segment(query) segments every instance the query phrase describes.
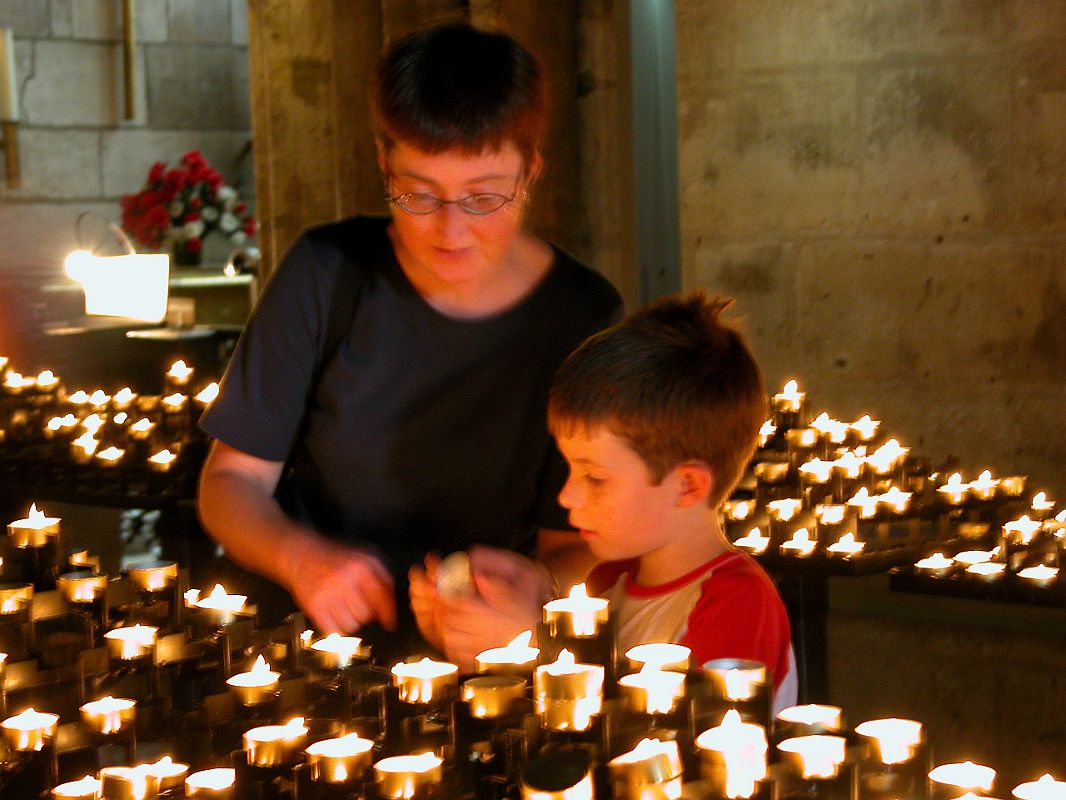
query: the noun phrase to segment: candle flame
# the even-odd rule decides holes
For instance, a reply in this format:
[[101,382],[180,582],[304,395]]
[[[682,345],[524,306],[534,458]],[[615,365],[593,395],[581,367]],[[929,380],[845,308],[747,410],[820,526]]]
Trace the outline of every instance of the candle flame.
[[235,782],[235,770],[231,768],[214,768],[193,773],[185,781],[187,787],[195,789],[216,790],[222,790],[233,786]]
[[758,554],[763,552],[769,544],[770,537],[762,535],[761,529],[756,526],[751,529],[746,535],[735,540],[734,545],[749,550],[753,553]]
[[1051,774],[1045,773],[1038,780],[1022,784],[1014,788],[1012,794],[1020,800],[1062,800],[1066,795],[1066,782],[1057,781]]
[[758,781],[765,779],[767,772],[767,755],[768,745],[765,730],[761,726],[743,722],[737,709],[730,709],[725,714],[720,725],[705,731],[697,737],[696,744],[701,749],[720,752],[724,758],[726,778],[725,797],[730,798],[744,798],[753,796]]
[[912,720],[893,718],[866,721],[855,728],[856,733],[874,739],[877,743],[882,764],[896,764],[905,762],[913,756],[915,747],[922,741],[922,723]]
[[186,396],[180,393],[176,392],[164,397],[163,396],[162,401],[164,405],[171,409],[180,409],[186,399]]
[[183,380],[188,378],[192,374],[193,369],[187,365],[185,361],[181,359],[179,359],[172,364],[166,375],[176,380]]
[[799,512],[802,507],[802,500],[793,498],[770,501],[766,504],[768,510],[775,519],[779,521],[786,521],[790,520]]
[[139,432],[146,432],[150,430],[154,427],[155,423],[148,418],[145,417],[132,424],[130,428]]
[[198,402],[205,405],[209,404],[215,400],[219,393],[219,384],[216,382],[211,382],[193,398]]
[[808,726],[820,724],[832,730],[839,729],[841,713],[840,707],[815,704],[808,704],[788,707],[784,709],[777,715],[778,719],[787,722],[793,722]]
[[114,462],[121,458],[124,454],[124,450],[114,446],[111,446],[96,454],[96,458],[110,462]]
[[955,763],[942,765],[935,768],[929,773],[929,778],[935,782],[972,790],[977,788],[986,791],[991,789],[995,779],[996,771],[989,767],[980,765],[968,760],[961,763]]
[[796,753],[800,759],[803,778],[829,778],[836,775],[839,765],[843,762],[845,755],[845,740],[840,736],[810,735],[785,740],[778,746],[781,751]]
[[168,449],[164,449],[151,456],[148,460],[158,464],[168,464],[173,462],[178,457]]

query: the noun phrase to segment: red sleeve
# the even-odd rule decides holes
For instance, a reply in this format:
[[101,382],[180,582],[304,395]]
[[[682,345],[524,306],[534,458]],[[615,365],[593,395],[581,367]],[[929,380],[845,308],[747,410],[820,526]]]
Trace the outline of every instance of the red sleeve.
[[681,643],[692,649],[693,663],[698,665],[715,658],[738,658],[756,660],[766,665],[773,673],[775,689],[787,674],[789,664],[790,632],[787,613],[772,581],[757,564],[745,558],[736,565],[716,572],[703,582],[701,595],[689,616],[686,632]]
[[585,581],[587,593],[591,596],[599,596],[613,587],[624,573],[628,571],[637,563],[636,559],[602,562],[596,565],[589,573]]

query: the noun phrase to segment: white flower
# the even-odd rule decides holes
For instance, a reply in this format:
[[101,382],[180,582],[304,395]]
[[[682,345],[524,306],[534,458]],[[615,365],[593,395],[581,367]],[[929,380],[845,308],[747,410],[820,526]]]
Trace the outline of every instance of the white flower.
[[198,238],[203,234],[205,226],[201,220],[193,220],[185,223],[182,227],[184,235],[188,237]]
[[244,232],[240,230],[232,234],[231,234],[229,238],[231,243],[235,246],[240,246],[246,241],[247,237]]
[[222,203],[227,210],[231,208],[236,203],[237,193],[231,186],[223,185],[217,190],[216,195],[217,199]]
[[239,221],[236,216],[229,212],[224,212],[221,216],[218,224],[221,231],[227,235],[238,229],[239,225]]
[[201,215],[204,221],[209,223],[217,221],[221,212],[214,206],[205,206],[202,210]]
[[175,200],[168,206],[168,212],[172,218],[180,218],[184,212],[184,204],[179,200]]

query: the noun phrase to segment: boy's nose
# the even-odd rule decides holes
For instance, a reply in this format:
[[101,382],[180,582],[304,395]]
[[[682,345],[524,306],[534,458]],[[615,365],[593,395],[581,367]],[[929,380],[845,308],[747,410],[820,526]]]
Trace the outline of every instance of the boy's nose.
[[558,500],[561,506],[567,509],[573,509],[577,504],[576,490],[574,486],[574,480],[568,477],[561,490],[558,496]]

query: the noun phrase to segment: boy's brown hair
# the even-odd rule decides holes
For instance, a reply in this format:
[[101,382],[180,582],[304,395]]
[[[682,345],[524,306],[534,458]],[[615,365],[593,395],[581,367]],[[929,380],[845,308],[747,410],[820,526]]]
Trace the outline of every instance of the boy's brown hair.
[[766,398],[760,369],[736,326],[723,322],[719,316],[734,303],[731,299],[700,290],[660,299],[585,341],[559,368],[549,399],[548,420],[552,434],[602,426],[626,440],[647,466],[655,486],[675,467],[687,461],[702,461],[710,467],[715,480],[708,500],[710,507],[718,507],[735,487],[755,449],[759,430],[767,416]]

